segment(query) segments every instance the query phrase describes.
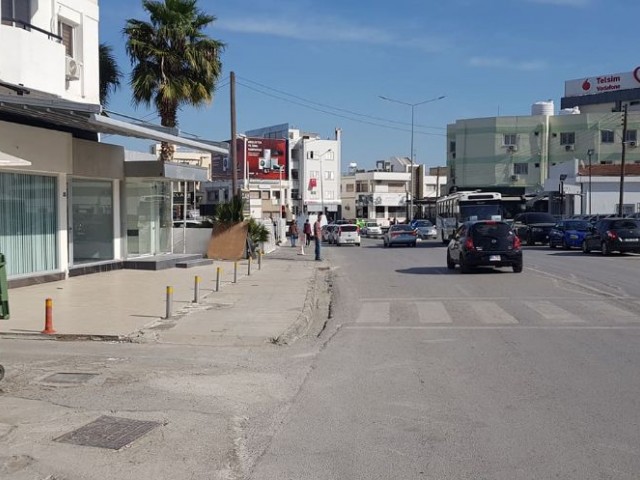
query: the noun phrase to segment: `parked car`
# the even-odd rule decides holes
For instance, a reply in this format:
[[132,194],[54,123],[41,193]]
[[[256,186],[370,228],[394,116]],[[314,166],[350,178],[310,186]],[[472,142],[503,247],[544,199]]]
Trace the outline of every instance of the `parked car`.
[[326,224],[321,227],[322,236],[322,241],[330,243],[331,236],[331,232],[334,226],[333,224]]
[[334,232],[334,242],[337,246],[348,245],[353,245],[360,246],[361,244],[360,228],[355,224],[342,224],[338,225]]
[[428,239],[436,239],[438,235],[436,228],[430,220],[417,220],[413,222],[413,227],[416,229],[418,238],[423,240]]
[[549,232],[549,245],[552,249],[560,246],[565,249],[573,248],[574,247],[579,248],[582,246],[582,242],[585,236],[589,231],[591,224],[585,220],[569,220],[560,220]]
[[520,239],[509,225],[502,221],[497,221],[483,220],[485,221],[466,222],[460,226],[449,243],[446,256],[447,268],[453,270],[458,264],[462,273],[467,273],[473,268],[479,266],[502,267],[511,267],[516,274],[523,271],[523,259]]
[[521,240],[523,244],[530,245],[535,245],[536,243],[547,244],[549,239],[549,233],[551,229],[557,222],[556,218],[552,215],[548,213],[538,212],[526,212],[518,214],[514,217],[514,221],[512,227],[515,233]]
[[363,234],[367,237],[377,237],[382,236],[382,229],[380,225],[376,222],[366,222],[364,227],[363,230]]
[[416,247],[417,241],[417,231],[407,224],[399,224],[395,225],[391,225],[388,230],[383,236],[383,247],[391,247],[395,245],[400,245]]
[[582,249],[584,253],[589,253],[593,250],[599,250],[604,255],[608,255],[615,251],[622,253],[627,252],[640,253],[640,220],[628,218],[607,218],[598,221],[584,238],[582,244]]

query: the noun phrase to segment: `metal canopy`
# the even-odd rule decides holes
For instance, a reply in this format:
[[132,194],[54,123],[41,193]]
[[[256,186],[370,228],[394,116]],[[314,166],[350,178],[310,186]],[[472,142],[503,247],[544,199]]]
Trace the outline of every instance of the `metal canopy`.
[[10,117],[30,120],[53,128],[60,127],[87,132],[112,134],[171,143],[213,153],[221,153],[227,155],[229,150],[217,142],[205,140],[197,140],[180,136],[178,129],[169,129],[141,122],[137,123],[126,122],[102,115],[100,105],[80,103],[57,99],[28,98],[24,96],[6,95],[0,95],[0,120],[5,115]]

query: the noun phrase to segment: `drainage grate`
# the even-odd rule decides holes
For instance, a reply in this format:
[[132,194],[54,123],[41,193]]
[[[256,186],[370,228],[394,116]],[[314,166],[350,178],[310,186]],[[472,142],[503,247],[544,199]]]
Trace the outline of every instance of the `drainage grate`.
[[143,421],[131,419],[106,416],[101,416],[96,420],[78,429],[63,435],[54,440],[58,442],[117,450],[133,442],[160,425],[162,425],[158,422],[150,421]]
[[47,377],[42,380],[43,383],[60,384],[66,385],[69,384],[81,384],[86,382],[99,375],[95,373],[56,373]]

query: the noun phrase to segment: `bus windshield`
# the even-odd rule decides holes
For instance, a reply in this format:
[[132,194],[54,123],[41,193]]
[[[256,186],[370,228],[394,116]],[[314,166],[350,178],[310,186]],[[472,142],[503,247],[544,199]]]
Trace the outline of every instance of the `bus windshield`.
[[477,220],[502,220],[502,209],[500,205],[496,204],[485,204],[481,205],[475,204],[464,204],[460,203],[460,221]]

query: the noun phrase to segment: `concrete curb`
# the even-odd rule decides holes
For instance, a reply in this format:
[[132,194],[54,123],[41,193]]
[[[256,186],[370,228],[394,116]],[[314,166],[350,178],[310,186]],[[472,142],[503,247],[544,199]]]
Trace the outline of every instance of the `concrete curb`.
[[129,336],[101,334],[51,334],[29,333],[5,332],[0,332],[0,337],[7,339],[33,340],[50,341],[89,341],[108,342],[129,343],[133,343],[133,340],[129,338]]

